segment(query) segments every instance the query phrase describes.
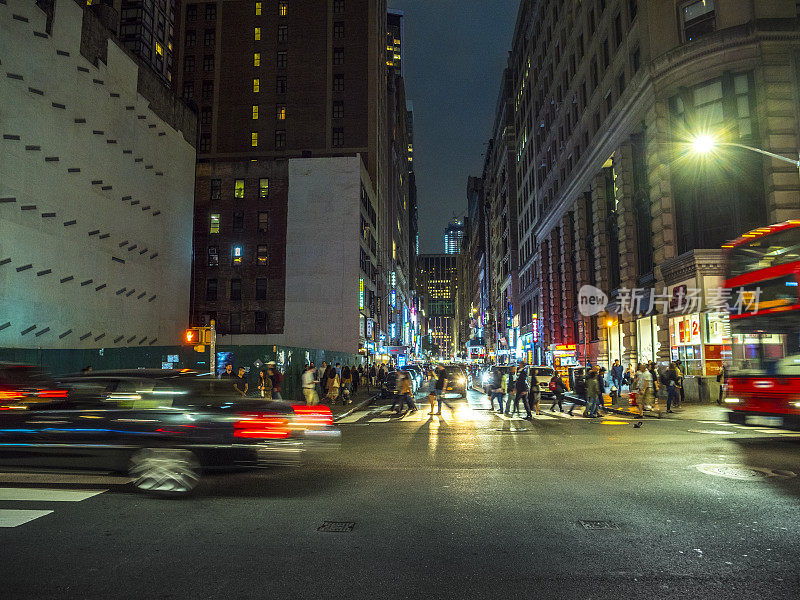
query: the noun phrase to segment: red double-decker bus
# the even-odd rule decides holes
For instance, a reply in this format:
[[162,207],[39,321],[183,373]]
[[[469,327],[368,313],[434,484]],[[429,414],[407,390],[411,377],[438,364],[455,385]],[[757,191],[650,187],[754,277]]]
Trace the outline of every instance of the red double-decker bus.
[[725,287],[731,290],[733,299],[744,299],[751,304],[746,311],[730,311],[731,343],[728,359],[728,385],[725,402],[730,409],[729,418],[731,422],[748,425],[794,427],[800,426],[800,285],[800,220],[793,220],[752,231],[724,246],[727,255]]

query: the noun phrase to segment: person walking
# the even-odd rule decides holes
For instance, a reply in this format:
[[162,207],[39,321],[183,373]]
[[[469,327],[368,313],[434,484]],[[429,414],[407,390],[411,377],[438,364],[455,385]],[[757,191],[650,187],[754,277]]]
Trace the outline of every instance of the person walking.
[[599,416],[598,410],[600,393],[600,388],[598,380],[599,374],[597,370],[593,369],[589,372],[586,384],[587,412],[586,415],[589,418],[595,418]]
[[377,383],[376,376],[377,378],[377,372],[374,363],[370,366],[369,371],[368,386],[376,387]]
[[541,387],[539,384],[535,369],[530,367],[531,377],[530,387],[528,395],[529,403],[529,407],[528,411],[529,413],[535,410],[536,415],[540,415],[540,405],[542,396]]
[[271,361],[267,364],[268,368],[268,374],[272,384],[272,398],[278,400],[282,399],[281,392],[283,377],[277,368],[277,365],[275,361]]
[[341,382],[342,380],[341,388],[342,398],[343,404],[348,404],[350,401],[350,397],[352,382],[352,377],[351,370],[349,366],[345,365],[342,369],[341,374]]
[[623,381],[624,372],[619,360],[616,358],[611,368],[611,374],[612,384],[616,387],[618,392],[621,392]]
[[636,379],[637,401],[640,411],[640,417],[644,417],[644,410],[654,410],[658,411],[660,416],[658,409],[658,400],[654,393],[655,390],[654,385],[653,376],[650,370],[644,364],[640,364]]
[[563,412],[563,400],[564,394],[567,390],[566,386],[562,378],[556,372],[551,378],[549,385],[550,390],[553,394],[553,403],[550,409],[553,412],[557,403],[559,412]]
[[322,397],[327,399],[327,395],[328,389],[327,384],[330,372],[330,367],[324,360],[321,369],[321,373],[319,373],[317,378],[320,382],[320,388],[322,395]]
[[719,393],[717,401],[717,405],[722,405],[725,399],[727,391],[728,385],[728,369],[727,364],[723,363],[720,371],[717,375],[717,381],[720,385],[719,386]]
[[520,363],[519,370],[515,382],[514,412],[515,414],[519,412],[519,403],[521,399],[527,414],[523,419],[532,420],[532,416],[528,396],[529,389],[527,372],[524,367],[524,363]]
[[511,366],[506,376],[505,377],[507,397],[505,410],[504,412],[505,416],[511,416],[511,409],[514,397],[516,396],[516,388],[517,366]]
[[333,406],[340,396],[341,380],[339,375],[333,367],[329,367],[329,372],[327,380],[327,396]]
[[679,406],[683,404],[685,400],[684,378],[684,374],[682,362],[679,358],[679,360],[675,361],[677,368],[679,372],[679,402]]
[[357,392],[360,384],[362,373],[363,368],[360,364],[358,368],[354,365],[351,369],[351,392],[354,396]]
[[413,395],[411,377],[410,373],[406,371],[402,371],[398,373],[399,379],[399,390],[400,398],[399,405],[396,416],[402,416],[403,412],[404,404],[407,404],[411,413],[415,413],[418,409],[413,399]]
[[673,413],[672,408],[674,402],[677,406],[680,397],[678,387],[679,377],[680,377],[678,368],[674,362],[670,362],[665,375],[667,392],[667,413]]
[[497,401],[498,407],[498,412],[503,412],[503,400],[504,396],[503,379],[501,372],[498,368],[493,368],[491,373],[490,390],[490,410],[494,411],[494,402]]
[[607,387],[607,383],[606,376],[607,371],[604,367],[600,367],[598,371],[598,378],[599,396],[598,394],[599,404],[598,409],[604,409],[604,396],[606,392]]
[[436,382],[434,387],[434,391],[437,401],[437,412],[431,414],[441,415],[441,410],[444,392],[446,388],[447,379],[446,374],[446,370],[441,365],[437,367],[436,374]]
[[312,364],[307,367],[301,377],[301,384],[305,400],[307,405],[317,405],[319,402],[319,397],[316,391],[316,386],[319,382],[316,378],[316,370]]

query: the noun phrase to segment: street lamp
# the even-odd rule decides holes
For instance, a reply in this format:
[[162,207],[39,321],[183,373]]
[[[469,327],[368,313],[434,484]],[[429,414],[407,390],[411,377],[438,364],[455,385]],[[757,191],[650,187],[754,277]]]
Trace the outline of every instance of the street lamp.
[[791,158],[746,145],[734,142],[726,142],[720,141],[710,134],[700,134],[691,139],[691,147],[694,152],[700,154],[708,154],[714,151],[716,147],[724,146],[731,147],[737,147],[761,154],[781,161],[793,164],[800,172],[800,160]]

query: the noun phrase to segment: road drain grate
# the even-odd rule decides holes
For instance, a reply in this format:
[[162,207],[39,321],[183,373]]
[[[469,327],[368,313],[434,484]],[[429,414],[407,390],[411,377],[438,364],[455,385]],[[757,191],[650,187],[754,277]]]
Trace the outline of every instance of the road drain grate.
[[618,530],[621,528],[616,523],[612,521],[594,520],[579,520],[578,522],[584,529],[589,530]]
[[317,531],[324,532],[352,532],[356,522],[346,522],[324,521],[322,525],[316,529]]

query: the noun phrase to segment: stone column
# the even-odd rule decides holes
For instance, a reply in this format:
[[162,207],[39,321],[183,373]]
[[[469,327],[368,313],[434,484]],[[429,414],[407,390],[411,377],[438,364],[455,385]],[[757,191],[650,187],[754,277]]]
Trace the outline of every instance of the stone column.
[[[636,235],[635,214],[633,198],[634,194],[633,159],[631,144],[626,141],[616,150],[613,162],[616,177],[617,219],[619,235],[620,269],[620,287],[631,290],[637,287],[638,264],[636,258]],[[636,322],[638,315],[629,313],[619,314],[619,322],[622,329],[623,339],[622,360],[626,365],[635,360],[637,355]]]
[[562,343],[569,344],[577,343],[574,336],[573,318],[576,301],[575,275],[573,266],[574,240],[574,232],[570,217],[571,212],[567,212],[562,218],[560,226],[561,230],[561,246],[559,250],[561,266],[561,288],[563,292],[561,300],[561,337]]

